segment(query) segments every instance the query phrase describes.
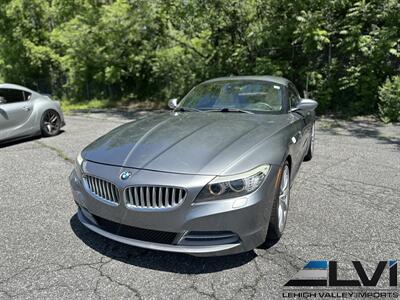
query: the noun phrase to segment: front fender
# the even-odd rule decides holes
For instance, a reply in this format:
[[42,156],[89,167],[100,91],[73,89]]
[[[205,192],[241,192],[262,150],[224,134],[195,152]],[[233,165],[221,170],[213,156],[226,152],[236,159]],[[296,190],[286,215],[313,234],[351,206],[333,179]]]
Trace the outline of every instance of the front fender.
[[58,112],[60,116],[61,120],[61,125],[64,126],[65,124],[65,120],[59,102],[51,100],[50,98],[46,97],[40,95],[36,98],[31,101],[35,101],[34,102],[35,124],[35,130],[39,132],[40,132],[41,128],[40,127],[41,119],[44,113],[48,110],[54,110]]
[[245,154],[238,158],[235,164],[224,171],[224,174],[237,174],[243,172],[243,170],[249,170],[265,163],[272,165],[281,166],[288,156],[293,156],[296,150],[291,139],[295,134],[296,130],[290,126],[288,126],[276,133],[272,136],[265,140],[260,142],[259,144],[249,149]]

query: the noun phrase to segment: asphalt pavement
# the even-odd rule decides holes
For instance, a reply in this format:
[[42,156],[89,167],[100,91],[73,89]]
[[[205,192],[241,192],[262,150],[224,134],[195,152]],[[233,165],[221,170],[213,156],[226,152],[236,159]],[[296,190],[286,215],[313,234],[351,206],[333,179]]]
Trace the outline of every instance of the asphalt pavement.
[[400,203],[400,125],[384,125],[371,119],[361,119],[349,122],[324,119],[317,122],[315,155],[312,161],[303,163],[291,192],[289,217],[285,233],[280,241],[244,254],[214,258],[201,258],[142,249],[114,242],[89,231],[79,223],[67,179],[77,153],[87,144],[122,123],[147,116],[145,112],[127,114],[99,112],[67,116],[64,131],[58,136],[51,138],[31,139],[0,147],[0,299],[192,299],[279,299],[283,297],[283,285],[297,273],[308,260],[334,259],[345,266],[340,274],[351,275],[350,261],[361,260],[365,268],[373,270],[379,260],[400,259]]

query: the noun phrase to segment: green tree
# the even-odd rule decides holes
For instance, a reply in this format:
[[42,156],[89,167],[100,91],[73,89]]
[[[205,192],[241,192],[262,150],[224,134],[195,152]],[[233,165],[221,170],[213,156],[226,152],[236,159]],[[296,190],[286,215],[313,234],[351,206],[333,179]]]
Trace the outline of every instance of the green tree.
[[5,81],[18,83],[80,101],[93,98],[106,98],[115,100],[164,100],[169,97],[182,96],[195,84],[209,78],[220,76],[258,74],[269,74],[287,77],[309,96],[318,99],[320,112],[343,112],[347,114],[377,113],[378,109],[378,90],[387,78],[400,74],[400,2],[396,0],[245,0],[158,0],[154,1],[132,0],[1,0],[0,19],[0,78]]

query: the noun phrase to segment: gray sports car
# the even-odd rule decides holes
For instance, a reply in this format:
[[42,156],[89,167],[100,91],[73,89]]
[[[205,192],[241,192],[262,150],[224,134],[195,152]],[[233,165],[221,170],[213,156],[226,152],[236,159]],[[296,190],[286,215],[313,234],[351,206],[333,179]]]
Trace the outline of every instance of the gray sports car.
[[201,256],[230,254],[248,251],[262,244],[268,239],[278,240],[284,231],[289,207],[290,188],[302,162],[312,158],[314,146],[314,126],[316,102],[308,99],[301,99],[294,85],[284,78],[267,76],[246,76],[213,79],[196,86],[178,103],[176,99],[170,100],[169,105],[172,111],[159,114],[120,126],[93,142],[78,155],[75,168],[70,175],[70,182],[80,221],[89,229],[111,239],[134,246]]
[[54,101],[47,96],[38,93],[22,86],[11,84],[0,84],[0,142],[23,138],[37,135],[50,136],[57,135],[60,131],[61,127],[65,125],[63,114],[61,110],[59,102]]

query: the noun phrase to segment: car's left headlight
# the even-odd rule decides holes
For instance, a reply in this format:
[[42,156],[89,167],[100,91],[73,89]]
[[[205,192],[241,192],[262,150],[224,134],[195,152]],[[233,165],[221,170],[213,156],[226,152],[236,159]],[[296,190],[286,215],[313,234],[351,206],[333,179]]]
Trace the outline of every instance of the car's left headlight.
[[76,160],[75,161],[75,166],[76,170],[80,173],[78,174],[81,175],[83,171],[82,167],[83,165],[84,160],[82,156],[81,151],[77,156]]
[[247,172],[235,175],[227,176],[218,176],[206,185],[199,194],[196,199],[196,202],[209,201],[231,198],[242,196],[253,192],[259,188],[264,181],[265,178],[268,173],[270,166],[268,165],[262,165]]

